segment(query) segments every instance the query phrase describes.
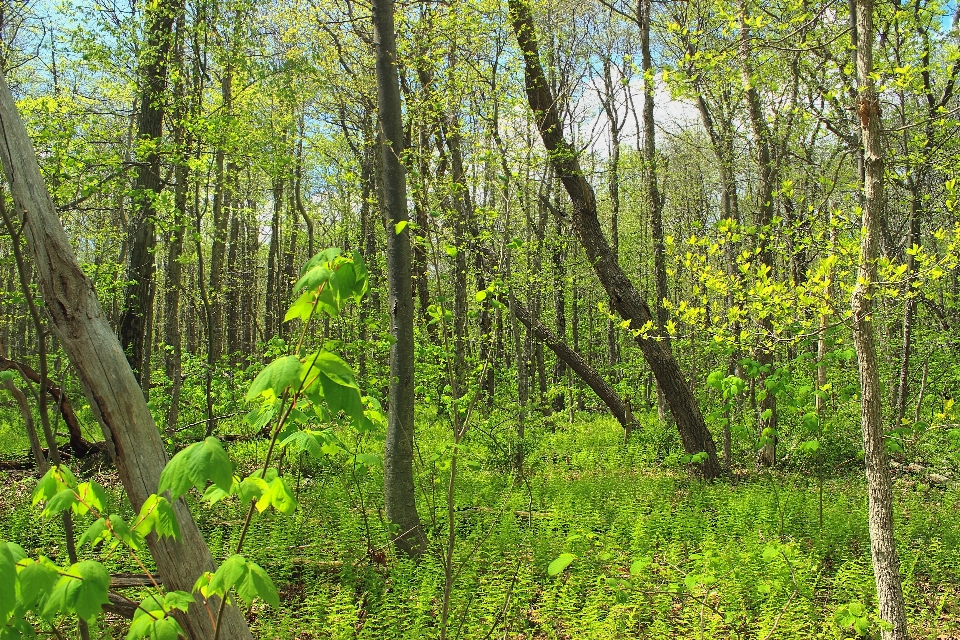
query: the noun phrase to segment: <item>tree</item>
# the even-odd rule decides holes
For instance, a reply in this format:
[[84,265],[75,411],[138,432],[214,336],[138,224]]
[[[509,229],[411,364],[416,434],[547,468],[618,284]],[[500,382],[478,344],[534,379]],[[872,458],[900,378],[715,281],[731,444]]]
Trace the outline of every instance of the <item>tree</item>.
[[511,0],[509,4],[511,23],[524,59],[527,97],[552,165],[571,199],[573,227],[597,275],[617,310],[637,333],[637,341],[648,364],[666,396],[688,455],[705,454],[700,467],[703,476],[709,478],[720,477],[721,470],[712,436],[707,427],[696,400],[673,356],[655,336],[644,333],[657,325],[647,304],[621,269],[602,232],[597,215],[596,199],[592,188],[585,178],[575,151],[564,137],[556,104],[542,68],[531,10],[526,0]]
[[173,27],[177,16],[182,10],[182,4],[176,0],[154,3],[145,13],[147,24],[147,41],[143,50],[139,74],[141,83],[140,104],[136,138],[143,156],[138,165],[133,195],[137,210],[130,222],[130,254],[124,308],[119,331],[122,345],[145,393],[149,393],[149,358],[152,345],[146,342],[147,328],[152,312],[155,289],[154,283],[156,234],[156,199],[163,187],[160,163],[160,147],[165,107],[167,70],[173,37]]
[[414,414],[414,319],[410,235],[405,172],[401,159],[403,148],[403,130],[394,27],[394,4],[392,0],[375,0],[372,5],[376,59],[378,110],[381,133],[381,161],[382,165],[384,217],[387,229],[388,305],[394,342],[390,349],[389,410],[384,459],[384,485],[386,518],[397,529],[395,539],[396,548],[403,554],[416,557],[426,550],[426,540],[416,508],[413,468]]
[[874,10],[873,0],[856,0],[856,10],[858,95],[855,107],[860,120],[864,159],[862,231],[857,282],[851,299],[852,327],[860,374],[861,400],[861,419],[868,494],[868,509],[872,559],[881,619],[890,626],[882,631],[883,640],[907,640],[906,615],[894,531],[892,486],[886,453],[881,407],[882,395],[874,331],[873,304],[879,254],[880,218],[883,214],[884,180],[884,163],[880,103],[873,74]]

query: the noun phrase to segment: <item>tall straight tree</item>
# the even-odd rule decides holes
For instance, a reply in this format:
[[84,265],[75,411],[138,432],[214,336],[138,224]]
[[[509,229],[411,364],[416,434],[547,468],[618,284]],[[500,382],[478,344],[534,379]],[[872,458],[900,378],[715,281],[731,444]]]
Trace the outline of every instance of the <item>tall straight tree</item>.
[[133,193],[136,209],[128,228],[130,251],[124,309],[120,324],[121,343],[142,388],[148,391],[149,381],[140,376],[149,369],[144,367],[144,360],[149,357],[150,344],[144,344],[147,333],[148,317],[153,311],[156,232],[156,199],[162,188],[159,147],[162,131],[168,60],[172,44],[174,19],[183,10],[180,0],[163,0],[149,5],[145,12],[147,31],[147,41],[141,55],[139,75],[140,83],[140,109],[137,125],[137,139],[143,154],[138,163]]
[[[598,219],[595,193],[585,178],[576,151],[564,137],[558,108],[542,67],[530,6],[527,0],[509,0],[510,19],[524,59],[526,92],[536,123],[552,164],[572,203],[572,225],[597,275],[618,313],[630,322],[633,329],[657,325],[647,303],[624,273],[603,234]],[[706,454],[700,465],[700,473],[707,478],[720,477],[721,471],[714,442],[695,398],[677,362],[656,335],[647,335],[641,331],[637,335],[637,341],[644,356],[666,397],[678,428],[685,451],[689,454]]]
[[860,373],[862,413],[861,418],[868,496],[868,513],[871,550],[880,616],[889,626],[881,632],[883,640],[907,640],[905,606],[894,533],[892,485],[887,461],[881,409],[882,396],[873,322],[873,301],[879,253],[880,218],[883,214],[884,166],[880,105],[873,75],[873,45],[874,41],[873,0],[856,0],[857,64],[858,93],[855,111],[860,117],[864,164],[862,230],[857,283],[851,298],[853,336]]
[[404,139],[398,71],[396,64],[396,49],[393,0],[374,0],[372,4],[381,149],[384,217],[387,225],[388,303],[392,334],[395,340],[390,351],[389,410],[384,459],[385,510],[388,521],[396,527],[395,546],[403,555],[417,557],[426,549],[426,541],[416,507],[413,471],[414,409],[414,315],[412,285],[412,267],[405,170],[401,161]]

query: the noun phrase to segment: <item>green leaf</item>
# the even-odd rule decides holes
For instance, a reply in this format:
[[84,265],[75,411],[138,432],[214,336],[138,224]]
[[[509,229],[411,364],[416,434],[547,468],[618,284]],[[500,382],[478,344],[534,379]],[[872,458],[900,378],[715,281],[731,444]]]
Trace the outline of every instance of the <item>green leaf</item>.
[[296,455],[302,452],[306,452],[312,456],[319,457],[323,454],[321,448],[323,443],[318,434],[322,432],[307,430],[301,431],[295,431],[285,438],[280,444],[281,448],[288,449],[292,455]]
[[120,539],[125,544],[134,550],[142,549],[145,543],[145,539],[135,531],[131,530],[125,520],[120,516],[116,514],[112,514],[107,519],[110,528],[116,537]]
[[62,490],[47,501],[42,513],[43,517],[51,517],[72,507],[76,500],[76,495],[73,489],[67,488]]
[[195,598],[190,593],[183,591],[171,591],[166,594],[164,600],[164,608],[167,610],[175,609],[183,611],[187,611],[190,604],[195,602]]
[[146,537],[152,530],[160,537],[170,537],[176,540],[181,536],[177,518],[170,502],[164,497],[153,494],[146,499],[141,509],[134,529],[139,535]]
[[642,558],[633,562],[630,566],[629,570],[630,574],[635,576],[640,574],[650,563],[650,558]]
[[265,402],[257,408],[248,413],[245,417],[245,421],[253,430],[258,431],[268,424],[275,414],[275,408],[274,403]]
[[563,553],[549,564],[547,571],[548,576],[554,577],[563,571],[575,560],[576,556],[570,553]]
[[294,286],[293,293],[296,293],[305,288],[315,295],[318,288],[325,283],[329,282],[336,273],[325,264],[321,264],[312,267],[304,273]]
[[258,597],[268,604],[275,608],[279,607],[279,597],[275,586],[268,574],[258,564],[251,562],[247,562],[248,574],[237,590],[238,596],[247,602],[252,602],[254,597]]
[[76,511],[80,516],[86,513],[91,509],[95,510],[98,514],[106,509],[107,501],[106,494],[102,486],[94,481],[79,484],[77,488],[77,493],[79,496],[79,502],[74,506]]
[[32,561],[20,571],[19,576],[20,591],[21,599],[28,609],[34,607],[42,597],[47,595],[51,592],[58,580],[59,575],[56,567],[44,558],[39,561]]
[[308,289],[293,303],[284,316],[283,322],[287,322],[293,319],[307,320],[310,316],[314,308],[316,299],[316,291],[313,289]]
[[396,222],[395,230],[395,234],[398,235],[401,233],[408,224],[408,221],[401,221],[397,223]]
[[278,477],[271,481],[269,485],[270,504],[279,512],[285,515],[289,515],[295,511],[297,507],[297,501],[284,478]]
[[721,370],[716,370],[711,372],[708,376],[706,380],[707,385],[719,391],[722,387],[724,378],[724,372]]
[[104,537],[104,533],[106,530],[106,520],[101,517],[88,527],[79,539],[78,546],[81,547],[89,541],[93,547]]
[[300,360],[295,356],[285,356],[273,361],[256,376],[246,395],[246,400],[251,401],[261,394],[279,397],[287,387],[299,385],[301,368]]
[[225,491],[229,491],[233,482],[233,466],[219,441],[211,436],[200,442],[189,446],[174,456],[161,472],[158,494],[169,490],[174,501],[194,487],[203,490],[209,480]]
[[41,614],[49,621],[58,614],[67,614],[74,612],[84,620],[91,621],[101,612],[102,605],[109,602],[108,594],[110,575],[100,563],[92,560],[87,560],[72,565],[57,583]]
[[355,250],[351,253],[354,266],[355,275],[354,292],[354,297],[357,302],[360,302],[369,289],[368,270],[362,257],[359,251]]
[[183,630],[177,621],[173,617],[167,616],[153,623],[153,631],[151,635],[152,640],[176,640],[185,635]]
[[6,621],[10,613],[14,611],[16,604],[16,587],[17,581],[16,560],[7,542],[0,539],[0,620]]
[[214,574],[210,581],[208,588],[210,593],[214,593],[224,595],[231,589],[245,576],[248,571],[245,558],[237,553],[227,558]]
[[261,509],[260,499],[269,492],[269,488],[268,483],[257,474],[246,477],[240,484],[239,491],[240,503],[247,504],[253,500],[258,500],[257,508],[261,513],[269,504],[269,497],[263,504]]
[[61,483],[58,482],[56,467],[51,467],[40,480],[34,490],[32,496],[32,505],[37,505],[40,501],[47,500],[57,494],[62,488]]

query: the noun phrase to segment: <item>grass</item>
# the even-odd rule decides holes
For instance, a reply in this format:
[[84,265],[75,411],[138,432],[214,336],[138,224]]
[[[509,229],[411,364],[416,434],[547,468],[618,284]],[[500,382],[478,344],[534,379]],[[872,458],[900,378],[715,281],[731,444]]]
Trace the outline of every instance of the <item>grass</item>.
[[[642,437],[624,447],[620,427],[612,420],[600,418],[570,424],[541,421],[528,425],[526,441],[517,443],[510,420],[490,420],[473,429],[462,445],[456,496],[457,576],[448,638],[564,639],[569,638],[846,638],[856,634],[839,626],[834,614],[854,601],[865,604],[868,613],[875,609],[875,592],[870,564],[864,484],[858,472],[825,479],[822,519],[817,481],[798,472],[750,473],[736,483],[702,483],[688,477],[681,467],[652,465],[649,442]],[[262,516],[255,522],[243,553],[269,570],[281,592],[282,606],[275,611],[256,604],[248,614],[256,634],[264,638],[437,638],[444,577],[439,551],[447,528],[445,503],[449,431],[443,423],[424,418],[420,426],[419,507],[434,547],[419,564],[392,557],[380,512],[382,478],[375,470],[359,478],[341,461],[287,461],[287,474],[298,493],[301,508],[290,518]],[[960,489],[897,484],[896,526],[913,638],[960,638],[960,521]],[[0,477],[0,536],[54,557],[65,555],[58,525],[42,522],[28,503],[33,480],[23,474]],[[236,505],[193,506],[214,555],[222,558],[234,549],[242,515]],[[230,453],[242,468],[252,468],[265,451],[264,442],[234,442]],[[547,576],[547,565],[563,552],[576,556],[558,576]],[[508,470],[519,446],[525,451],[525,472],[521,478]],[[107,637],[122,637],[122,624],[108,623],[100,631]],[[359,446],[374,453],[381,443],[370,439]],[[446,455],[432,458],[425,453],[446,450]],[[116,570],[133,570],[120,560]]]

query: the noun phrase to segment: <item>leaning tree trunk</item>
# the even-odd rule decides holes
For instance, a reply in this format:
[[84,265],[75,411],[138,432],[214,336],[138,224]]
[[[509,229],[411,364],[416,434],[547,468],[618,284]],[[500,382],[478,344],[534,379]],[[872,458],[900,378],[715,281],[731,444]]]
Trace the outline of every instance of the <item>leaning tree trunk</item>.
[[627,432],[631,429],[634,421],[630,409],[614,388],[601,377],[593,367],[589,365],[583,357],[569,346],[564,339],[558,337],[524,306],[514,299],[501,297],[499,301],[505,305],[509,303],[509,307],[518,320],[527,328],[528,332],[553,351],[560,361],[571,368],[583,382],[587,384],[605,404],[614,416]]
[[[22,217],[28,242],[52,326],[88,392],[88,400],[98,418],[125,489],[134,509],[139,510],[148,496],[156,491],[161,470],[167,462],[166,452],[155,423],[119,342],[103,312],[91,282],[82,271],[41,176],[35,152],[5,80],[0,76],[0,161],[11,188],[18,215]],[[185,502],[179,499],[174,505],[181,531],[180,541],[149,535],[148,543],[165,587],[171,590],[191,591],[198,577],[205,571],[214,571],[216,565]],[[209,614],[201,605],[193,604],[187,614],[179,617],[184,629],[195,639],[212,638],[214,631]],[[223,618],[222,637],[252,639],[240,610],[229,606]]]
[[[588,258],[617,311],[637,330],[656,323],[647,304],[619,266],[604,236],[598,220],[595,193],[585,178],[575,151],[564,138],[557,107],[548,85],[540,60],[531,11],[527,0],[509,0],[510,19],[524,57],[527,96],[543,141],[555,169],[571,199],[573,227]],[[706,453],[699,469],[703,476],[709,478],[719,477],[722,473],[712,436],[707,428],[696,400],[672,354],[655,338],[638,332],[637,341],[643,354],[666,397],[678,428],[685,451],[689,454]]]
[[382,133],[381,148],[383,179],[384,218],[387,224],[388,304],[394,342],[390,350],[389,410],[384,459],[385,510],[387,521],[398,527],[395,539],[396,548],[403,554],[416,557],[426,549],[426,541],[416,507],[413,471],[414,411],[414,319],[410,236],[405,171],[400,159],[403,148],[402,114],[396,59],[393,0],[374,0],[372,4],[374,30],[379,120]]
[[860,118],[864,155],[864,204],[862,218],[862,233],[857,282],[851,300],[853,335],[860,373],[862,413],[861,413],[868,495],[871,552],[881,619],[890,625],[881,632],[883,640],[907,640],[906,616],[894,533],[892,488],[885,448],[881,409],[882,395],[872,319],[880,230],[884,191],[883,178],[884,169],[879,101],[873,77],[873,0],[856,0],[858,41],[857,56],[858,93],[856,111]]

